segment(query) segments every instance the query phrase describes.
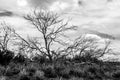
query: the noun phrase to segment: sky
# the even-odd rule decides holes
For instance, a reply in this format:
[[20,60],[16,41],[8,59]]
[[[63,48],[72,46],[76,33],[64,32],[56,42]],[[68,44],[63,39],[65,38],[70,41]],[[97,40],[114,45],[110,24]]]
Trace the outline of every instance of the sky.
[[[119,10],[120,4],[120,0],[8,0],[0,0],[0,16],[1,20],[4,20],[14,25],[19,29],[20,27],[21,29],[23,28],[22,25],[24,24],[18,22],[20,22],[21,21],[26,23],[26,22],[23,18],[19,17],[22,16],[27,13],[29,13],[32,9],[37,8],[48,9],[46,10],[54,11],[61,14],[66,18],[72,18],[71,23],[75,25],[79,26],[79,32],[84,32],[84,30],[89,30],[87,31],[94,30],[103,33],[109,34],[114,36],[118,39],[119,39],[120,31],[119,32],[120,26],[119,28],[120,22],[120,13],[119,15],[120,9]],[[2,18],[5,17],[4,19]],[[16,19],[18,20],[15,20]]]
[[26,14],[30,13],[31,10],[37,8],[39,8],[55,12],[61,14],[65,19],[70,18],[72,19],[70,22],[71,24],[79,26],[77,32],[69,32],[68,34],[72,36],[78,36],[81,34],[85,33],[89,33],[97,35],[101,37],[106,38],[112,39],[115,38],[115,40],[113,40],[114,46],[117,46],[118,49],[120,49],[120,47],[118,43],[120,43],[120,0],[0,0],[0,22],[4,21],[9,24],[13,27],[22,35],[26,34],[27,35],[35,36],[37,33],[35,29],[30,25],[28,21],[21,17],[24,16]]

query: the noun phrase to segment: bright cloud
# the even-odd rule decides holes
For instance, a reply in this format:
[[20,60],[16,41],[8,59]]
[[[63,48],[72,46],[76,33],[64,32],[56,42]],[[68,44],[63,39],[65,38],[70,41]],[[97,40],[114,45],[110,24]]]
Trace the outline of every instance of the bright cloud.
[[58,1],[54,2],[50,7],[49,10],[52,11],[62,11],[69,7],[69,4],[64,2]]
[[25,0],[17,0],[17,4],[22,7],[25,6],[27,6],[28,2]]

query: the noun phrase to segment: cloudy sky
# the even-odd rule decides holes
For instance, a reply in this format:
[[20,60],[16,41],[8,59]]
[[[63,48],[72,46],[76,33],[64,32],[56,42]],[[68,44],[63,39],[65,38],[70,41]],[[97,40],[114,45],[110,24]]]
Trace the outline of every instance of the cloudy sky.
[[[22,16],[28,13],[33,9],[35,8],[39,8],[48,10],[56,12],[60,14],[66,18],[72,18],[72,20],[70,22],[71,24],[76,25],[79,27],[77,32],[69,32],[70,35],[79,35],[83,33],[92,33],[100,36],[105,38],[106,37],[111,39],[115,38],[116,39],[114,42],[115,44],[113,45],[119,47],[118,43],[120,39],[120,0],[0,0],[0,22],[5,21],[9,24],[13,26],[20,34],[30,34],[33,36],[35,36],[37,34],[35,30],[34,29],[27,21],[22,18]],[[32,34],[35,32],[36,34]]]

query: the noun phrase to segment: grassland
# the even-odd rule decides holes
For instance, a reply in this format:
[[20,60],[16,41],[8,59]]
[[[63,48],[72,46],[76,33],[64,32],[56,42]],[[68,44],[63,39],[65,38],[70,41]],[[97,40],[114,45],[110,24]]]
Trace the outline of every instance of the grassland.
[[[3,56],[1,51],[0,60],[0,80],[119,80],[120,78],[120,62],[110,62],[108,61],[104,62],[95,58],[91,58],[81,57],[77,56],[73,58],[63,59],[57,61],[49,62],[49,60],[45,58],[41,58],[37,57],[32,61],[28,59],[24,58],[24,56],[20,55],[16,57],[13,60],[12,56],[12,52],[7,52],[5,55],[4,54]],[[8,53],[10,54],[8,55],[7,53]]]

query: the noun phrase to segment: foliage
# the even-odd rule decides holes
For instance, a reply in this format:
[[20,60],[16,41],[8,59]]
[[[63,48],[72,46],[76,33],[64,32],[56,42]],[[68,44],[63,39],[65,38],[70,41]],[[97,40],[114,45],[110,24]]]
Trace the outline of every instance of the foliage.
[[[1,79],[3,75],[7,80],[22,80],[26,79],[31,80],[60,80],[60,79],[65,80],[74,80],[72,79],[81,80],[79,79],[87,80],[85,79],[90,80],[108,80],[119,79],[119,72],[120,68],[117,66],[120,66],[119,64],[113,65],[112,64],[114,63],[108,62],[100,62],[103,64],[93,63],[83,63],[79,62],[81,63],[75,62],[73,65],[72,63],[68,65],[63,63],[59,63],[59,62],[52,64],[54,63],[50,64],[52,63],[43,64],[39,65],[39,63],[36,63],[32,62],[28,64],[27,65],[14,63],[10,63],[10,64],[6,66],[8,67],[2,66],[0,66],[0,73]],[[107,71],[105,70],[106,68],[107,70]]]
[[8,65],[13,58],[14,57],[14,53],[10,51],[0,51],[0,64],[3,65]]

